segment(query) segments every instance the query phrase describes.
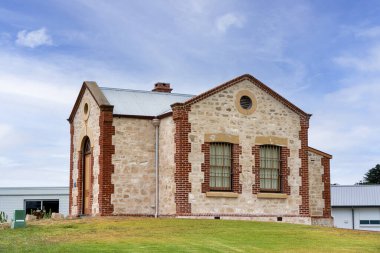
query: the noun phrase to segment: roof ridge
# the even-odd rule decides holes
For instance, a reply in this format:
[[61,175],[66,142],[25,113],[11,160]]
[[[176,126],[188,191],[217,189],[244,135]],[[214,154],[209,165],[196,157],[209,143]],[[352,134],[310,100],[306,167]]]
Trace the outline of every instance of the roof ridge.
[[151,94],[166,95],[184,96],[190,96],[192,97],[196,95],[191,94],[176,93],[162,92],[158,92],[142,90],[129,89],[121,88],[103,87],[98,87],[102,90],[108,90],[121,91],[130,92],[147,93]]

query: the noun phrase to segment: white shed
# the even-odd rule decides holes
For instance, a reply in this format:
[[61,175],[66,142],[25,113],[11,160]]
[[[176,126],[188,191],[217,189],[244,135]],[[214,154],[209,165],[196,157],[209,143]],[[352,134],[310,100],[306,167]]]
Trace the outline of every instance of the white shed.
[[331,199],[332,215],[334,219],[334,226],[340,228],[352,229],[380,231],[380,185],[357,185],[341,186],[333,185],[331,188]]
[[8,222],[12,218],[14,210],[26,210],[27,214],[36,209],[43,210],[54,212],[58,212],[67,216],[69,212],[68,208],[69,204],[69,187],[4,187],[0,187],[0,210],[6,213],[8,217]]

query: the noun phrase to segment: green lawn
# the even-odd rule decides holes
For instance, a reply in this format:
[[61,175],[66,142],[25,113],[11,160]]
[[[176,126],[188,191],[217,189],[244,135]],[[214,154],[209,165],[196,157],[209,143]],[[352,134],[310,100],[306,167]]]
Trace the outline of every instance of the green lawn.
[[277,223],[244,221],[212,220],[168,219],[110,217],[108,218],[90,218],[73,220],[53,221],[48,220],[31,222],[25,229],[0,229],[0,252],[380,252],[380,233],[326,228],[312,226]]

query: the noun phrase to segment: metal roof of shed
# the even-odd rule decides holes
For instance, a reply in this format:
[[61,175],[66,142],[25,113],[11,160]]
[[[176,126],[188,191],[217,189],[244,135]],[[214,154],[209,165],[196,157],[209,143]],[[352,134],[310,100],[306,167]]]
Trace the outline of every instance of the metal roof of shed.
[[24,196],[43,195],[69,195],[69,187],[0,187],[0,196]]
[[150,116],[157,116],[171,111],[171,105],[178,102],[183,102],[193,97],[195,95],[160,92],[158,92],[135,90],[111,88],[99,87],[111,105],[115,106],[114,107],[113,113],[120,115],[127,115]]
[[349,185],[339,186],[331,185],[331,206],[380,206],[380,185]]

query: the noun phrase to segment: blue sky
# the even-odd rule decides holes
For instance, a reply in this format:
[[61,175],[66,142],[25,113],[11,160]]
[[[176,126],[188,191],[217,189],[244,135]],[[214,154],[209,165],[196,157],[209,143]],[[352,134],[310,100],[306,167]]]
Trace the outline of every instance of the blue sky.
[[307,112],[313,114],[309,131],[309,145],[334,155],[331,165],[331,183],[352,184],[362,179],[365,172],[380,162],[380,31],[380,1],[361,1],[250,1],[195,0],[191,1],[116,1],[88,0],[68,1],[14,0],[0,2],[0,186],[59,186],[68,184],[69,164],[69,125],[67,120],[83,81],[92,80],[103,86],[150,90],[156,81],[171,82],[175,92],[197,94],[244,73],[250,73]]

